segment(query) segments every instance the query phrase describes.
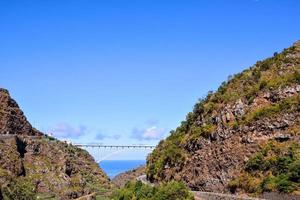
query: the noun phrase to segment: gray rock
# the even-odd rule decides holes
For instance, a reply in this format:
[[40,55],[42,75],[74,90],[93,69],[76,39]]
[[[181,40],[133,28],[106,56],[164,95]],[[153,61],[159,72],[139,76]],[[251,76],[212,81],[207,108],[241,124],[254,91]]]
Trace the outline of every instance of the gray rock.
[[289,134],[283,134],[279,133],[281,134],[276,134],[274,137],[274,139],[281,142],[286,141],[291,139],[291,135]]
[[300,85],[297,85],[295,88],[296,91],[299,92],[300,92]]
[[234,107],[234,112],[235,116],[240,117],[242,117],[245,113],[245,105],[240,98],[236,103]]

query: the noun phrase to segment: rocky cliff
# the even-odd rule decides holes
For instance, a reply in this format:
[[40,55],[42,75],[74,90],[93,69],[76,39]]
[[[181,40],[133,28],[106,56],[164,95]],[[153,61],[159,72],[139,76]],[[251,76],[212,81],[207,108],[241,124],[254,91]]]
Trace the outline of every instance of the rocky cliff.
[[0,88],[0,134],[9,134],[28,135],[33,136],[42,135],[42,133],[32,127],[30,123],[27,120],[22,111],[19,107],[15,100],[13,100],[10,96],[8,91],[4,89]]
[[32,127],[15,101],[10,96],[7,90],[0,88],[0,199],[34,199],[39,198],[68,199],[73,199],[105,190],[110,188],[110,184],[108,178],[91,156],[87,152],[72,145],[61,142],[51,137],[46,136]]
[[298,42],[281,53],[274,53],[274,56],[263,61],[259,61],[255,65],[241,73],[229,77],[228,81],[224,82],[216,92],[209,92],[205,99],[201,99],[196,104],[193,111],[189,113],[186,118],[176,130],[172,131],[169,137],[161,142],[148,158],[146,171],[148,179],[153,182],[160,182],[172,180],[182,180],[193,190],[220,192],[245,192],[250,193],[279,192],[293,193],[300,196],[300,150],[299,146],[300,136],[300,42]]

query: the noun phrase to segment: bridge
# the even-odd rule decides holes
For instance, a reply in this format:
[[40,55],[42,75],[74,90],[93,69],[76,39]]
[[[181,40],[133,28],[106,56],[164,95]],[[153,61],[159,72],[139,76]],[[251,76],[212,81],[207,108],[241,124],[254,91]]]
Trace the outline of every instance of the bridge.
[[73,143],[72,145],[86,150],[95,158],[96,162],[100,162],[104,160],[108,159],[115,155],[124,153],[125,152],[136,151],[143,152],[146,154],[145,155],[151,152],[156,146],[152,145],[137,144],[127,145],[120,145],[100,144],[93,143],[87,144]]
[[126,149],[124,148],[131,149],[153,149],[156,147],[152,145],[114,145],[98,144],[72,144],[75,146],[83,148],[107,148],[122,149]]
[[[122,152],[126,151],[137,150],[142,151],[145,153],[149,153],[157,146],[151,145],[140,144],[122,145],[117,145],[97,143],[72,143],[68,141],[62,141],[69,145],[73,145],[80,148],[87,150],[95,159],[98,163],[99,162],[108,158],[116,154],[124,153]],[[0,134],[0,140],[5,140],[17,137],[19,135],[13,134]],[[38,140],[43,138],[47,136],[42,135],[38,136],[29,136],[23,135],[20,137],[27,138]]]

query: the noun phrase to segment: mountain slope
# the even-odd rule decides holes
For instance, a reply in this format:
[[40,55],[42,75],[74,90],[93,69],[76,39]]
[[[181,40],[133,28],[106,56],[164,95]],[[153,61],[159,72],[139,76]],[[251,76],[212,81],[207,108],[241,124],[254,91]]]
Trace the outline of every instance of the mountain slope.
[[8,134],[29,135],[34,136],[38,135],[42,135],[42,133],[33,128],[26,118],[16,102],[10,96],[8,91],[4,89],[0,88],[0,134]]
[[72,145],[64,143],[43,134],[32,127],[25,117],[15,101],[11,98],[7,90],[0,88],[0,199],[30,199],[51,197],[59,199],[72,199],[104,190],[110,188],[110,184],[108,178],[91,156],[87,152]]
[[[193,190],[221,192],[239,191],[239,184],[234,184],[236,190],[232,191],[232,182],[244,174],[247,161],[264,148],[270,142],[285,146],[292,144],[299,144],[300,128],[300,41],[279,54],[274,52],[274,57],[256,63],[253,67],[231,77],[218,88],[217,92],[209,92],[206,98],[201,100],[194,106],[194,110],[188,114],[186,118],[176,130],[172,131],[169,137],[161,142],[148,158],[146,171],[148,179],[153,182],[157,182],[173,180],[183,180]],[[299,179],[289,180],[294,188],[288,191],[296,193],[300,192],[299,185]],[[263,184],[264,179],[257,178],[255,184],[259,186]],[[295,153],[294,161],[299,163],[300,157]],[[267,191],[280,191],[276,186]],[[269,170],[256,173],[264,174]],[[264,190],[251,191],[254,192],[264,192]],[[297,146],[294,152],[300,151]]]

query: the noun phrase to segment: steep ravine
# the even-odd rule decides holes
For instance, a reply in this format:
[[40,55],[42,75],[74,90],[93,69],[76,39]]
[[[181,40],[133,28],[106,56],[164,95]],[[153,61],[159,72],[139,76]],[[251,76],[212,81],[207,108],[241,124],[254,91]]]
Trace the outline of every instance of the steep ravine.
[[50,197],[56,199],[73,199],[100,191],[110,189],[111,185],[108,178],[91,156],[87,152],[72,145],[57,140],[47,136],[32,127],[23,114],[18,105],[10,96],[8,91],[4,89],[0,89],[0,199],[34,199],[37,197],[43,198]]

